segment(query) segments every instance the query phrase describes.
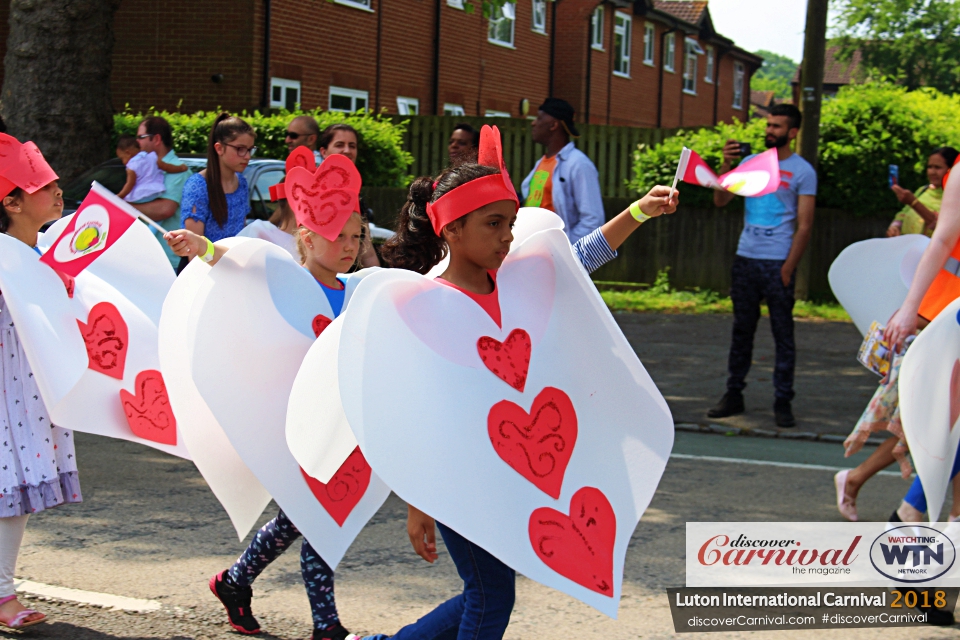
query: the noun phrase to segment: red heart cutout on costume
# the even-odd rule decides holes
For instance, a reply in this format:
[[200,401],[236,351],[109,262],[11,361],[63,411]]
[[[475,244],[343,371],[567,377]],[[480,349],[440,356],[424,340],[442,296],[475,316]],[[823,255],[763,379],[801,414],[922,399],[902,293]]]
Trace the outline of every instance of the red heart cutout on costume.
[[93,306],[88,315],[87,323],[77,320],[88,354],[88,368],[119,380],[123,379],[124,369],[128,346],[128,329],[124,320],[115,306],[106,302],[100,302]]
[[351,454],[327,483],[323,483],[310,476],[301,468],[301,472],[311,491],[324,508],[337,523],[341,527],[368,489],[371,477],[371,468],[365,459],[358,446]]
[[522,393],[527,379],[532,347],[530,335],[524,329],[514,329],[503,342],[487,336],[481,337],[477,343],[477,350],[486,367],[497,376]]
[[319,313],[312,321],[312,328],[314,332],[316,337],[317,337],[332,323],[331,319]]
[[138,437],[162,444],[177,445],[176,422],[161,373],[154,370],[146,370],[138,373],[135,383],[135,395],[120,389],[120,396],[123,409],[132,432]]
[[569,397],[559,389],[548,387],[537,394],[529,414],[513,402],[502,400],[492,407],[488,415],[488,433],[492,444],[498,456],[512,468],[540,489],[555,499],[559,498],[565,470],[574,448],[578,433],[576,412]]
[[570,517],[552,508],[538,508],[531,515],[528,528],[531,543],[536,554],[550,568],[581,586],[609,597],[613,597],[613,554],[616,535],[616,515],[606,496],[597,488],[585,487],[575,493],[570,502]]
[[950,430],[952,430],[956,424],[958,417],[960,417],[960,358],[955,363],[952,372],[950,386]]
[[331,241],[336,240],[348,218],[355,212],[359,212],[359,192],[361,184],[360,175],[353,163],[344,156],[338,154],[327,157],[314,173],[303,167],[294,167],[287,174],[285,181],[285,190],[288,201],[293,209],[298,223]]

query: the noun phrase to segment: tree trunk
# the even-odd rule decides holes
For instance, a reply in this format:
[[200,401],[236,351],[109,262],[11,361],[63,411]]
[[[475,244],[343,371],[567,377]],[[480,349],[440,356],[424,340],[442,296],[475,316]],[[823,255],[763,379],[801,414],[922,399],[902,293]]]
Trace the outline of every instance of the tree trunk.
[[9,133],[22,141],[33,140],[64,182],[109,157],[113,120],[110,84],[114,40],[112,20],[121,0],[10,0],[9,29],[0,111]]

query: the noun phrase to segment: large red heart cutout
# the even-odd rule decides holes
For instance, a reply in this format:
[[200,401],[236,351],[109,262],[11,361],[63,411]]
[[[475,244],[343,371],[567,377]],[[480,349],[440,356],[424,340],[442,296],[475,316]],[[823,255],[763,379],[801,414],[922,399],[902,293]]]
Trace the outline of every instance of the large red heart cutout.
[[368,489],[371,477],[371,468],[365,459],[358,446],[351,454],[327,483],[323,483],[310,476],[301,468],[301,472],[311,491],[324,508],[337,523],[341,527]]
[[528,528],[530,541],[537,556],[553,570],[583,587],[609,597],[614,596],[613,573],[613,554],[616,535],[616,515],[606,496],[597,488],[585,487],[575,493],[571,500],[569,516],[547,507],[537,509],[531,514]]
[[332,323],[331,319],[321,314],[317,314],[312,321],[312,328],[316,337],[317,337]]
[[138,373],[135,383],[135,395],[120,389],[120,397],[124,412],[132,432],[138,437],[162,444],[177,445],[176,422],[161,373],[154,370],[146,370]]
[[952,431],[960,415],[960,358],[954,364],[952,371],[950,385],[950,430]]
[[532,343],[529,335],[524,329],[514,329],[503,342],[487,336],[481,337],[477,343],[477,350],[485,366],[497,376],[519,391],[523,392],[527,377],[531,355]]
[[507,464],[540,489],[555,499],[559,498],[565,470],[574,449],[578,432],[576,412],[567,394],[557,388],[547,387],[537,395],[529,414],[513,402],[503,400],[493,406],[488,415],[488,434],[496,452]]
[[114,378],[123,380],[125,361],[128,348],[128,329],[124,320],[115,306],[107,302],[100,302],[93,306],[88,315],[87,323],[77,320],[88,354],[88,368]]
[[360,174],[350,160],[339,154],[327,157],[314,173],[303,167],[294,167],[287,174],[285,191],[298,223],[331,241],[335,241],[348,218],[355,212],[359,212],[359,192],[361,184]]

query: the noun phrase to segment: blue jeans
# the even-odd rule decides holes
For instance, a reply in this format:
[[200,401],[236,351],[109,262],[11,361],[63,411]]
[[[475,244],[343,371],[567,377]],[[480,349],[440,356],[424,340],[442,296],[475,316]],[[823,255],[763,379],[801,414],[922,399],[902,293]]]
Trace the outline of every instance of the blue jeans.
[[[505,633],[515,601],[515,572],[495,557],[437,521],[437,527],[464,583],[463,593],[443,603],[413,624],[404,627],[391,637],[395,640],[499,640]],[[381,634],[368,637],[372,640],[384,640],[392,636]]]
[[[916,476],[903,500],[912,506],[922,513],[927,512],[927,502],[919,476]],[[956,454],[951,472],[951,480],[960,472],[960,448],[958,448],[958,454]]]

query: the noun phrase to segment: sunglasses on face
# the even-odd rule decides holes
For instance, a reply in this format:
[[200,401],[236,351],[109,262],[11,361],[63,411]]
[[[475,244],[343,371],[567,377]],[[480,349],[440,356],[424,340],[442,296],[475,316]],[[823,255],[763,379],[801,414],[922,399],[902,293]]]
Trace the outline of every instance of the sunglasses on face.
[[299,137],[304,136],[309,134],[303,134],[290,131],[286,131],[286,139],[297,140]]
[[147,139],[153,137],[152,134],[141,134],[143,135],[138,135],[137,134],[136,139],[140,140],[143,139]]

